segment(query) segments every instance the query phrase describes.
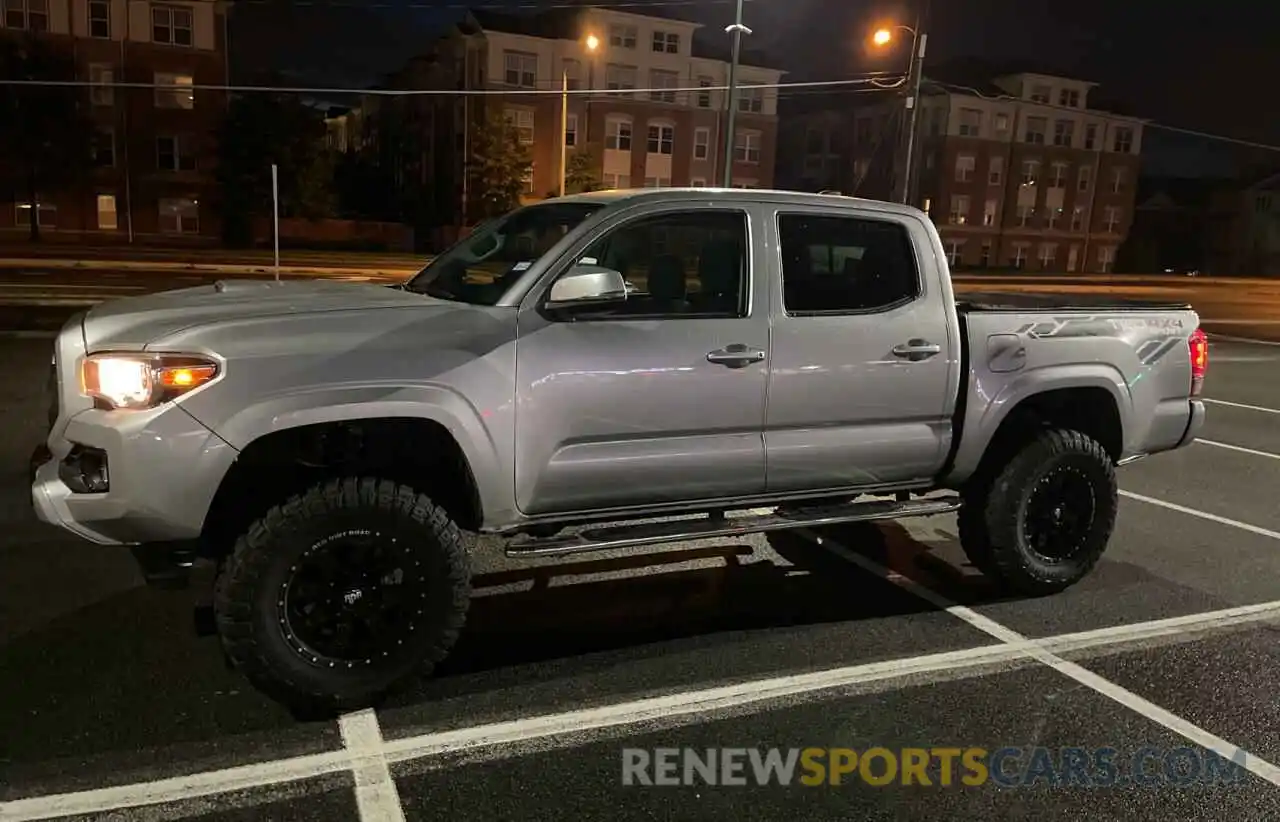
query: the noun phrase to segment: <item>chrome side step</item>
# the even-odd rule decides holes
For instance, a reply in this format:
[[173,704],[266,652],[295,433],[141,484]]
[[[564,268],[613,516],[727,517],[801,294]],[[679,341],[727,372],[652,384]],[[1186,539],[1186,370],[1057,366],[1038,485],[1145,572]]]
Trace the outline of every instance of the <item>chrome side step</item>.
[[505,548],[508,557],[525,557],[581,553],[700,539],[737,536],[770,531],[868,521],[937,515],[960,509],[960,499],[957,495],[904,501],[882,500],[854,501],[845,504],[790,508],[783,512],[774,510],[766,514],[749,514],[732,517],[713,515],[701,518],[592,527],[572,534],[538,538],[524,536],[513,539]]

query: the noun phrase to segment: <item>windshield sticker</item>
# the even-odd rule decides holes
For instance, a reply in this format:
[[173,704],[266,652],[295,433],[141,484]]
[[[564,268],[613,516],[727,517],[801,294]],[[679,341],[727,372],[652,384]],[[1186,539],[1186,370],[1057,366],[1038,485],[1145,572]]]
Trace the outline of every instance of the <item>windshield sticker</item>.
[[522,271],[526,270],[531,267],[532,263],[531,261],[522,261],[517,263],[513,266],[512,271]]

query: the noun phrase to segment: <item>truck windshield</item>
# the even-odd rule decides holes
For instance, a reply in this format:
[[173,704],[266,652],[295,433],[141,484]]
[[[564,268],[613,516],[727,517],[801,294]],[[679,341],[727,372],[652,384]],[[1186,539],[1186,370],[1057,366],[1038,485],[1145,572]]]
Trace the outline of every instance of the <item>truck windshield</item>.
[[521,208],[483,225],[433,260],[404,285],[405,290],[437,298],[479,305],[494,305],[519,277],[565,235],[602,207],[602,203],[573,202],[540,204]]

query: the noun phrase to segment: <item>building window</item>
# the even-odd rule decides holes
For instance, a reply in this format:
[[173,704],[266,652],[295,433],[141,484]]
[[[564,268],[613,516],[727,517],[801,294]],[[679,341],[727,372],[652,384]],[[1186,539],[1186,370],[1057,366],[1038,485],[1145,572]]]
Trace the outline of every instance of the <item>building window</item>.
[[645,179],[644,184],[644,188],[664,188],[671,187],[671,181],[669,177],[650,177]]
[[1054,124],[1054,128],[1053,145],[1063,147],[1069,147],[1073,144],[1074,130],[1074,121],[1070,120],[1056,120]]
[[658,155],[669,155],[673,154],[674,132],[674,127],[666,124],[649,124],[647,132],[647,153]]
[[96,201],[97,209],[97,227],[101,230],[118,230],[118,215],[116,205],[116,199],[114,195],[97,195]]
[[1097,124],[1090,123],[1085,126],[1084,139],[1084,150],[1095,150],[1097,143],[1097,138],[1098,128]]
[[988,184],[994,186],[1001,185],[1003,176],[1003,168],[1004,162],[1003,157],[998,156],[994,156],[989,159],[988,174]]
[[1273,201],[1272,196],[1268,194],[1258,195],[1255,201],[1255,211],[1258,213],[1267,213],[1272,209]]
[[763,89],[756,87],[743,88],[738,91],[738,101],[737,106],[739,111],[743,112],[760,113],[763,109]]
[[581,62],[575,59],[565,59],[563,62],[563,77],[565,84],[569,90],[577,90],[581,88]]
[[604,173],[602,176],[602,181],[606,189],[625,189],[630,188],[630,179],[629,175],[622,174]]
[[526,168],[522,174],[521,179],[524,194],[533,194],[535,182],[533,164],[531,163]]
[[110,4],[109,0],[88,0],[88,30],[90,38],[111,39],[111,25]]
[[979,137],[981,132],[982,114],[982,110],[976,109],[962,108],[959,113],[958,132],[959,136]]
[[1099,271],[1102,273],[1110,273],[1114,264],[1115,256],[1115,248],[1110,246],[1101,246],[1098,250],[1098,255]]
[[1009,127],[1009,118],[1007,114],[1002,112],[994,114],[993,122],[994,128],[997,133],[1003,133],[1008,131]]
[[992,258],[993,244],[989,241],[983,241],[980,248],[979,261],[979,266],[983,268],[990,266]]
[[511,51],[505,51],[504,56],[504,83],[509,86],[524,88],[535,88],[537,84],[537,56],[533,54]]
[[969,196],[965,195],[952,195],[950,199],[950,210],[948,220],[949,223],[955,225],[963,225],[967,223],[967,218],[970,206]]
[[632,124],[629,120],[613,118],[606,121],[606,136],[605,147],[609,150],[632,151]]
[[655,31],[653,35],[652,44],[652,50],[659,53],[678,54],[680,38],[679,34],[667,32]]
[[1018,269],[1024,268],[1026,262],[1028,245],[1025,243],[1014,243],[1014,255],[1012,261],[1013,266]]
[[712,108],[712,95],[709,89],[713,84],[712,77],[700,76],[698,79],[698,86],[702,89],[697,94],[697,106],[701,108]]
[[1115,129],[1113,144],[1113,151],[1117,153],[1132,153],[1134,133],[1132,128],[1124,127],[1119,127]]
[[1116,206],[1108,206],[1104,208],[1104,230],[1109,233],[1114,233],[1118,231],[1121,222],[1120,209]]
[[679,87],[679,73],[661,70],[654,70],[650,71],[651,84],[650,100],[675,104],[676,100],[676,93],[673,89]]
[[973,178],[976,165],[976,156],[963,154],[956,157],[955,170],[955,180],[959,182],[970,182]]
[[163,73],[155,73],[154,77],[155,91],[155,106],[161,108],[190,110],[194,108],[193,76]]
[[578,115],[575,113],[569,113],[566,118],[565,145],[568,147],[575,147],[577,144],[576,138],[578,127]]
[[1031,102],[1046,104],[1050,103],[1050,96],[1051,92],[1050,87],[1042,85],[1037,85],[1032,88],[1030,96]]
[[635,67],[616,64],[609,64],[606,68],[606,89],[620,91],[632,90],[636,88],[636,75],[637,71]]
[[705,178],[697,177],[692,178],[690,183],[691,187],[697,188],[701,188],[706,186],[706,182]]
[[947,259],[949,266],[954,268],[959,264],[963,242],[959,240],[948,240],[946,248]]
[[1085,219],[1083,206],[1074,206],[1072,212],[1070,227],[1071,232],[1078,232],[1084,230]]
[[92,105],[99,106],[111,106],[114,102],[114,89],[112,85],[114,81],[114,72],[112,66],[105,64],[89,64],[90,100]]
[[1124,189],[1125,181],[1125,170],[1121,168],[1112,169],[1111,176],[1111,184],[1110,189],[1113,194],[1121,193]]
[[761,152],[761,133],[754,131],[743,131],[735,133],[734,156],[735,161],[753,164],[759,163]]
[[616,47],[630,49],[635,49],[637,44],[637,27],[633,25],[614,24],[609,27],[609,42],[612,47]]
[[708,128],[697,128],[694,133],[694,139],[693,156],[695,160],[707,160],[709,157],[710,131]]
[[1049,270],[1053,265],[1056,258],[1056,253],[1057,249],[1056,244],[1047,243],[1040,246],[1038,258],[1041,270]]
[[1061,213],[1061,209],[1049,207],[1047,210],[1045,227],[1051,230],[1056,229],[1058,220]]
[[1044,117],[1028,117],[1026,120],[1025,133],[1025,142],[1031,144],[1043,145],[1045,142],[1048,120]]
[[191,171],[196,169],[197,161],[186,141],[176,136],[160,136],[156,138],[157,162],[157,169],[167,171]]
[[101,129],[95,132],[92,146],[94,166],[102,168],[115,167],[114,132],[110,129]]
[[193,46],[193,31],[192,12],[189,8],[157,5],[152,7],[152,39],[154,43],[182,46]]
[[1059,93],[1059,105],[1064,107],[1077,108],[1080,106],[1080,94],[1078,90],[1074,89],[1062,89]]
[[997,220],[998,206],[998,200],[993,199],[989,199],[984,202],[983,223],[984,226],[994,226]]
[[516,130],[519,136],[519,142],[523,145],[533,145],[535,135],[534,120],[534,112],[529,109],[508,108],[504,112],[504,116],[508,124]]
[[36,32],[47,32],[49,27],[48,0],[4,0],[5,15],[4,20],[6,28]]
[[1051,188],[1060,189],[1065,188],[1065,183],[1068,171],[1068,164],[1064,162],[1054,162],[1051,167],[1052,171],[1051,182]]
[[15,225],[20,228],[30,228],[33,215],[39,228],[44,229],[52,229],[57,227],[57,208],[56,204],[37,201],[34,206],[29,202],[20,202],[15,204]]
[[1077,191],[1084,192],[1089,190],[1091,183],[1091,169],[1087,166],[1081,166],[1078,172],[1077,187]]
[[199,210],[197,201],[190,199],[176,198],[174,199],[160,199],[159,204],[159,228],[162,233],[175,234],[193,234],[199,232]]
[[1034,213],[1034,206],[1030,205],[1019,205],[1017,208],[1017,227],[1024,228],[1029,227]]
[[1040,161],[1032,159],[1023,161],[1022,166],[1020,183],[1024,186],[1037,186],[1040,169]]

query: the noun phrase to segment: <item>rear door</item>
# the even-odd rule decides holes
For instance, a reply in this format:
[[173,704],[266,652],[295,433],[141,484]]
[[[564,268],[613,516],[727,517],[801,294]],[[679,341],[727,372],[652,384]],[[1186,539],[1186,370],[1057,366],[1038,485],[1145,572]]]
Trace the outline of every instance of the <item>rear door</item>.
[[767,487],[770,492],[832,490],[917,482],[936,475],[949,448],[955,392],[950,389],[959,367],[959,352],[949,343],[953,318],[927,228],[919,220],[890,213],[780,207],[770,227],[779,252],[780,276],[773,278],[772,339],[765,433]]

